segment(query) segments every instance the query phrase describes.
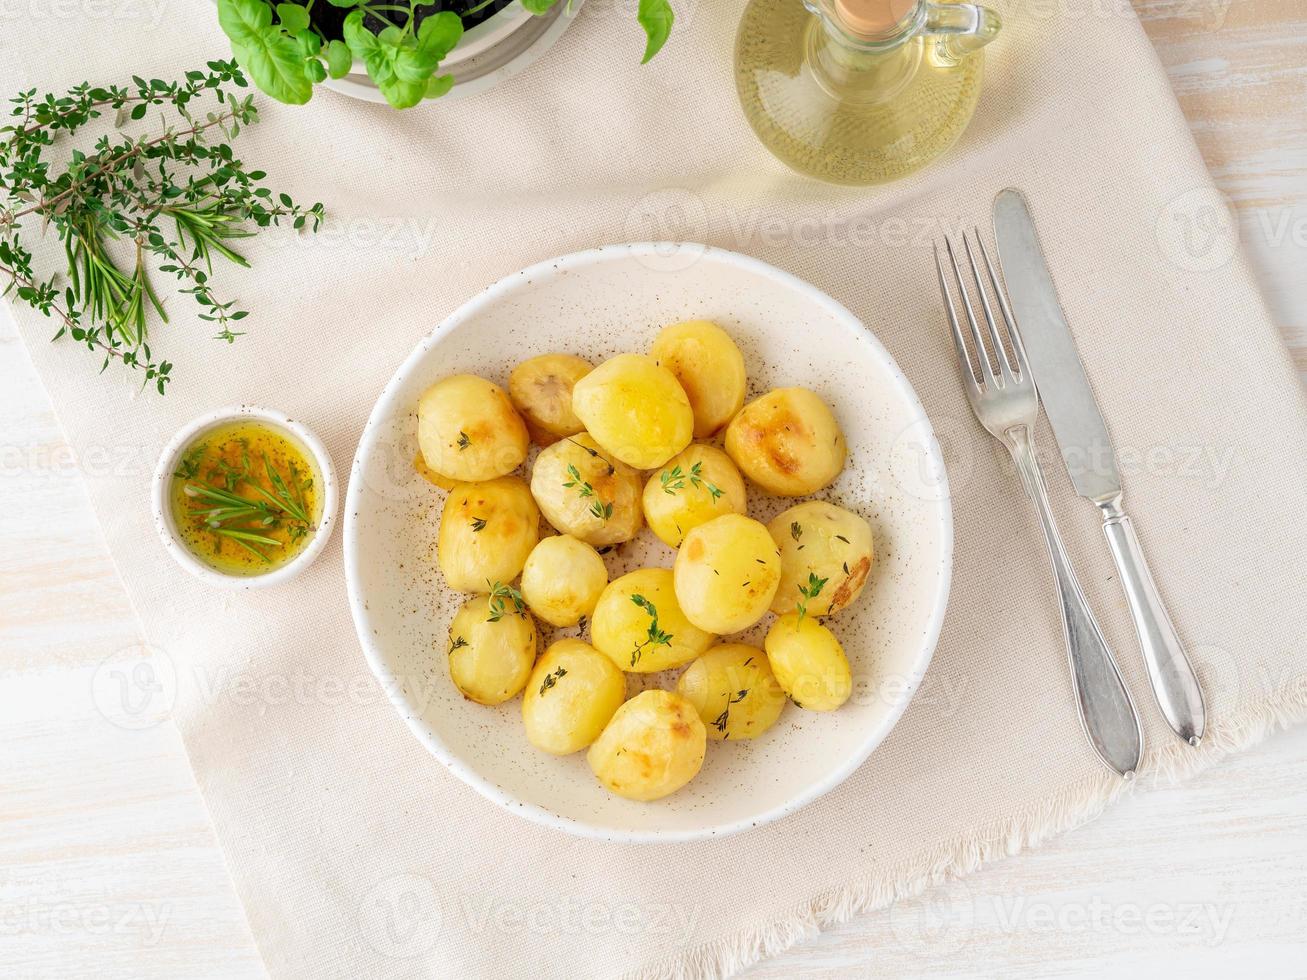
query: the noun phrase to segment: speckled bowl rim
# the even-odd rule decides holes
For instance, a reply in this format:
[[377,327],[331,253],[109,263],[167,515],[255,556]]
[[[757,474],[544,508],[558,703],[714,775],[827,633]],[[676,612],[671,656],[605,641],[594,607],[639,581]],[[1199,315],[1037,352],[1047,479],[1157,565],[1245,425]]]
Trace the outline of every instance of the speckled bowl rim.
[[[333,464],[325,446],[308,427],[275,410],[249,405],[237,405],[214,410],[193,420],[178,431],[160,454],[153,477],[152,502],[155,527],[167,552],[183,568],[206,583],[228,589],[264,588],[288,581],[312,564],[324,549],[334,530],[339,508],[339,493]],[[181,540],[169,505],[170,482],[181,454],[202,434],[219,426],[247,419],[258,419],[281,429],[301,443],[311,456],[321,482],[322,517],[312,539],[301,553],[281,567],[259,575],[241,576],[224,573],[201,562]]]
[[532,822],[583,837],[616,843],[686,842],[733,835],[777,820],[796,811],[836,788],[864,762],[896,726],[929,666],[942,629],[951,583],[954,544],[951,500],[942,453],[920,398],[887,349],[853,313],[815,286],[760,260],[732,251],[695,243],[648,242],[603,246],[541,261],[494,283],[456,309],[416,346],[382,391],[364,429],[353,461],[346,497],[343,550],[348,597],[356,631],[370,668],[386,690],[402,691],[402,678],[390,671],[374,638],[359,568],[360,554],[356,515],[363,503],[363,468],[396,411],[409,413],[409,407],[395,404],[407,376],[418,370],[434,346],[447,334],[505,295],[586,267],[615,260],[644,259],[653,268],[667,268],[681,257],[690,261],[708,258],[772,280],[804,295],[848,327],[851,338],[865,345],[887,370],[912,416],[910,424],[920,424],[928,464],[938,479],[940,573],[927,625],[911,675],[899,689],[907,693],[879,719],[849,758],[824,779],[762,814],[687,830],[649,830],[621,832],[562,815],[505,791],[465,764],[417,715],[394,705],[412,732],[451,772],[492,802]]

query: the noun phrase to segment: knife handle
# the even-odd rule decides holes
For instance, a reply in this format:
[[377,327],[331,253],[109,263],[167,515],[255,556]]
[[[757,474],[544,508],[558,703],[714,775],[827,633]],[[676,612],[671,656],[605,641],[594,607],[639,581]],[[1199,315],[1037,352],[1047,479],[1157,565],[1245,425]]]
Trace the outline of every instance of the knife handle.
[[1114,503],[1103,507],[1104,518],[1103,529],[1119,572],[1156,700],[1170,727],[1189,744],[1197,747],[1205,729],[1205,706],[1201,687],[1155,584],[1130,518]]
[[1059,597],[1064,636],[1071,667],[1073,688],[1082,725],[1095,751],[1109,767],[1129,780],[1136,773],[1142,753],[1142,732],[1134,706],[1100,628],[1088,604],[1055,523],[1042,474],[1028,429],[1020,427],[1009,431],[1005,440],[1019,471],[1025,491],[1035,506],[1050,556]]

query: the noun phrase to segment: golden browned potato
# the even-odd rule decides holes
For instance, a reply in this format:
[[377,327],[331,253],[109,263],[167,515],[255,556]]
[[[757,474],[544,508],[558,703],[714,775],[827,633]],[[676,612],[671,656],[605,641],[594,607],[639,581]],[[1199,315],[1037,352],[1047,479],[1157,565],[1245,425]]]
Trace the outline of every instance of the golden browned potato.
[[475,375],[455,375],[444,379],[427,389],[418,401],[418,441],[424,459],[431,469],[450,479],[466,482],[487,480],[510,473],[526,459],[528,445],[528,435],[524,424],[503,388]]
[[672,325],[662,330],[652,345],[651,356],[677,378],[688,397],[694,416],[694,438],[707,439],[728,422],[743,405],[746,383],[744,359],[733,339],[720,327],[711,321],[695,320]]
[[702,630],[719,634],[737,632],[754,624],[765,614],[774,596],[780,579],[781,563],[775,544],[765,526],[741,514],[728,514],[699,525],[687,534],[674,562],[675,595],[687,618]]
[[747,512],[747,501],[744,483],[735,465],[723,451],[710,445],[692,444],[651,475],[645,486],[642,499],[645,518],[656,535],[671,547],[679,547],[686,533],[701,524],[723,514]]
[[827,502],[811,501],[789,508],[773,519],[767,528],[781,552],[781,582],[771,606],[773,612],[780,614],[796,611],[802,601],[809,615],[825,617],[845,608],[861,593],[874,559],[873,535],[870,526],[861,516]]
[[528,556],[539,540],[539,512],[526,484],[518,477],[502,477],[491,481],[456,484],[447,497],[442,512],[438,536],[438,562],[450,588],[461,591],[486,592],[494,582],[512,582],[522,570]]
[[522,571],[521,591],[532,612],[541,619],[556,627],[573,627],[584,617],[592,614],[599,597],[608,582],[608,573],[602,558],[593,547],[568,534],[543,538],[531,552]]
[[774,676],[766,655],[762,649],[744,644],[724,644],[713,647],[690,664],[678,679],[677,691],[691,703],[706,726],[708,738],[718,740],[755,738],[775,723],[785,704],[785,696]]
[[725,449],[746,476],[765,490],[781,496],[799,496],[815,492],[830,484],[843,469],[847,452],[844,436],[830,409],[818,395],[804,388],[783,388],[774,390],[750,403],[732,420],[726,431]]
[[688,398],[673,374],[648,357],[636,354],[622,354],[608,360],[576,383],[573,392],[573,410],[600,447],[618,460],[638,469],[650,469],[661,465],[688,445],[693,435],[694,419]]
[[829,711],[837,708],[847,701],[852,691],[851,668],[841,645],[831,632],[812,617],[791,613],[777,618],[766,636],[764,646],[775,677],[784,691],[797,706],[816,711]]
[[442,475],[429,467],[419,449],[414,458],[414,468],[419,475],[435,486],[446,491],[451,490],[458,482]]
[[625,675],[607,658],[582,641],[575,639],[563,639],[551,644],[536,664],[527,683],[522,706],[524,725],[528,741],[537,748],[556,755],[566,755],[588,746],[598,737],[625,699],[626,684]]
[[588,361],[571,355],[555,353],[533,357],[519,364],[510,374],[508,389],[512,402],[525,421],[533,439],[546,446],[561,437],[581,433],[585,428],[572,410],[572,395],[574,383],[594,369]]
[[591,636],[594,646],[624,670],[635,672],[655,672],[682,665],[705,651],[716,637],[698,628],[686,618],[677,601],[671,569],[648,568],[631,572],[611,582],[599,598],[591,620]]
[[645,690],[621,706],[587,753],[587,761],[602,784],[614,794],[633,800],[650,801],[665,797],[687,784],[700,771],[706,752],[706,730],[693,706],[678,694],[660,690]]
[[597,547],[624,542],[635,536],[643,524],[641,505],[642,478],[638,472],[602,451],[590,435],[583,433],[562,439],[540,452],[532,470],[531,491],[549,523],[556,529]]
[[495,594],[478,596],[468,601],[452,618],[448,651],[450,674],[455,685],[466,698],[484,705],[497,705],[513,697],[522,690],[528,679],[536,656],[537,642],[535,626],[524,605],[512,590],[500,588]]

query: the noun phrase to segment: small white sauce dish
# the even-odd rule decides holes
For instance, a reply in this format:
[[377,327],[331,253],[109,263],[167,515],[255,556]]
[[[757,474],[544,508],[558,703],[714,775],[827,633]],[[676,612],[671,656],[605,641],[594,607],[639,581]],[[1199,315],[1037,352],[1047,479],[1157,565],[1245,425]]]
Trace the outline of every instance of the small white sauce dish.
[[[338,517],[338,486],[332,461],[324,445],[309,428],[279,412],[261,407],[241,405],[222,408],[197,418],[179,430],[161,453],[153,476],[152,495],[154,522],[166,551],[185,570],[210,585],[232,589],[250,589],[278,585],[293,578],[314,562],[329,541]],[[242,575],[226,573],[201,561],[183,541],[173,516],[170,501],[171,484],[183,454],[205,434],[220,427],[243,422],[257,422],[276,430],[304,449],[315,469],[314,478],[319,491],[321,517],[307,545],[293,559],[270,571],[254,575]]]

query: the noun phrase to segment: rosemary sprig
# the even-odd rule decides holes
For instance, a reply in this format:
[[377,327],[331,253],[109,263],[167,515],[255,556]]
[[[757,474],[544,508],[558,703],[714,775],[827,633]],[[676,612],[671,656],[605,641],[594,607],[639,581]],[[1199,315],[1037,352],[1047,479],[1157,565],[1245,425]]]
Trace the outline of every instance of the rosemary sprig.
[[[294,464],[290,465],[291,485],[276,471],[265,453],[261,457],[271,490],[263,486],[252,474],[248,449],[243,450],[240,465],[232,465],[221,459],[215,460],[205,477],[199,476],[205,447],[199,447],[182,459],[174,476],[185,481],[182,491],[196,506],[188,512],[216,536],[252,553],[266,563],[272,560],[262,548],[283,548],[285,543],[262,532],[284,526],[291,541],[297,541],[312,529],[302,489],[311,483],[300,480]],[[237,492],[243,488],[257,496],[251,497]]]

